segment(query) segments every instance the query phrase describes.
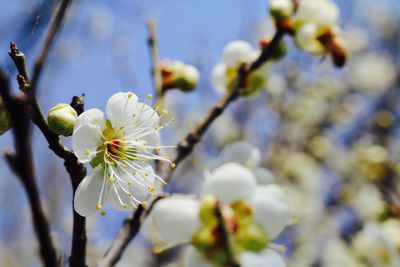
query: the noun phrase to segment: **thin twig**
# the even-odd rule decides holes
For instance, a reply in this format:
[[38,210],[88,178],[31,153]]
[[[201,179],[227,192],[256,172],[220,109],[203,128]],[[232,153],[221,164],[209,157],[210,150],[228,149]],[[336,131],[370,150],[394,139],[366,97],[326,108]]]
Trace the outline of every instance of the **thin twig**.
[[161,73],[159,65],[159,57],[157,41],[156,28],[156,21],[153,19],[149,19],[147,23],[147,26],[149,34],[148,39],[148,43],[152,65],[151,73],[154,89],[156,94],[156,98],[157,104],[162,104],[163,97],[162,86],[162,80]]
[[43,46],[40,54],[35,64],[32,76],[31,82],[32,94],[36,93],[36,87],[42,72],[42,70],[56,35],[59,31],[68,9],[72,1],[73,0],[60,0],[60,2],[55,13],[54,13],[53,17],[51,21],[50,28],[48,32]]
[[11,168],[18,176],[23,185],[28,197],[32,215],[33,226],[39,242],[40,252],[41,257],[45,266],[50,267],[55,267],[60,266],[57,256],[56,250],[50,234],[50,228],[42,206],[36,180],[32,155],[31,131],[31,127],[27,108],[28,100],[26,96],[22,95],[18,97],[14,97],[10,95],[9,85],[8,80],[3,70],[0,70],[0,92],[4,102],[10,115],[13,127],[14,140],[16,152],[7,154],[6,158],[9,163]]
[[121,259],[123,253],[128,245],[131,241],[138,233],[146,216],[150,213],[155,203],[166,196],[159,196],[150,203],[146,210],[141,204],[131,217],[125,219],[121,228],[119,232],[114,240],[110,246],[101,259],[97,262],[96,267],[108,267],[115,266],[117,262]]
[[[178,144],[177,155],[174,161],[176,164],[182,161],[190,154],[194,147],[200,140],[212,123],[222,114],[229,104],[238,98],[249,74],[259,68],[264,63],[270,59],[274,51],[284,35],[283,31],[278,30],[274,36],[269,46],[265,47],[257,60],[248,66],[244,66],[239,70],[236,85],[227,93],[224,98],[213,107],[203,121],[182,141]],[[121,230],[118,234],[102,259],[98,262],[97,267],[107,267],[114,266],[120,258],[127,245],[137,234],[140,229],[142,217],[148,213],[137,210],[132,217],[128,220],[132,223],[124,223]],[[173,172],[170,170],[165,179],[169,181]],[[141,218],[135,223],[132,222],[137,218]]]
[[[69,6],[72,2],[72,0],[61,0],[54,15],[41,52],[35,64],[31,81],[29,85],[30,90],[26,90],[26,92],[29,97],[29,102],[32,108],[32,120],[39,128],[45,137],[49,145],[49,148],[58,156],[64,160],[64,164],[70,176],[74,194],[79,184],[86,175],[86,169],[84,165],[80,163],[74,154],[63,146],[60,140],[59,136],[51,131],[48,126],[44,115],[35,94],[38,82],[51,47],[54,42],[56,35],[59,31]],[[86,235],[85,218],[77,214],[73,209],[73,234],[71,250],[71,255],[69,259],[70,265],[76,267],[85,267],[86,245]],[[30,81],[27,76],[27,81]]]
[[[200,124],[191,131],[177,146],[177,153],[173,162],[177,165],[189,156],[195,146],[201,139],[212,124],[225,110],[229,105],[241,96],[241,90],[245,85],[248,75],[262,66],[265,62],[269,60],[282,39],[284,35],[284,31],[278,30],[271,41],[270,45],[264,47],[260,55],[253,63],[248,66],[244,66],[239,70],[236,82],[231,90],[214,106],[211,109],[207,115]],[[169,169],[165,179],[168,183],[172,176],[173,169]]]

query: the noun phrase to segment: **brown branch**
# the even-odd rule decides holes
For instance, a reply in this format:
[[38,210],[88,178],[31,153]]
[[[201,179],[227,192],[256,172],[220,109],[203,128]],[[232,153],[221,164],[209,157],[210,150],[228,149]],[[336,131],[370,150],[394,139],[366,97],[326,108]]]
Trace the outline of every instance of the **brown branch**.
[[[59,136],[51,131],[48,126],[47,122],[35,95],[38,82],[51,47],[54,42],[56,34],[58,33],[72,0],[61,0],[54,15],[41,52],[35,64],[31,81],[29,85],[29,90],[26,90],[29,100],[32,111],[32,121],[36,124],[43,134],[47,141],[51,150],[58,156],[64,160],[64,164],[70,176],[74,194],[79,184],[86,175],[86,169],[84,165],[80,163],[73,153],[64,147],[60,140]],[[86,241],[85,218],[77,214],[73,209],[73,234],[71,250],[71,254],[69,260],[70,265],[76,267],[85,267]],[[28,83],[29,79],[26,72],[21,74],[25,79]],[[12,56],[18,70],[22,69],[21,67],[20,69]],[[82,110],[78,110],[80,113],[83,109],[82,105]]]
[[122,227],[114,240],[110,246],[101,259],[97,262],[96,267],[110,267],[115,265],[121,258],[123,253],[128,245],[131,241],[138,233],[146,216],[150,213],[155,203],[160,200],[166,196],[159,196],[150,203],[146,210],[141,204],[131,217],[125,219],[123,223]]
[[39,242],[40,252],[41,257],[45,266],[52,267],[61,266],[57,258],[57,253],[50,234],[50,228],[41,203],[38,189],[36,179],[32,155],[31,128],[27,107],[28,103],[28,98],[24,95],[17,97],[10,96],[10,93],[8,80],[3,70],[0,70],[0,92],[11,118],[13,128],[14,140],[16,152],[6,154],[6,158],[11,168],[19,178],[27,194],[32,215],[33,226]]
[[[271,59],[276,48],[279,44],[284,36],[284,31],[278,30],[269,45],[263,48],[262,52],[258,58],[251,64],[247,66],[243,66],[238,72],[237,79],[232,88],[214,107],[212,107],[208,114],[201,123],[196,126],[177,146],[177,154],[173,162],[177,165],[189,156],[195,146],[201,139],[212,124],[225,110],[229,105],[241,96],[241,90],[245,85],[248,75],[259,68],[267,61]],[[168,182],[171,178],[173,169],[169,169],[165,179]]]
[[142,222],[144,216],[143,216],[145,209],[140,205],[133,215],[133,216],[124,220],[122,227],[119,232],[117,236],[109,248],[103,256],[101,260],[95,265],[98,267],[107,267],[114,266],[120,259],[125,249],[132,239],[136,236],[140,229]]

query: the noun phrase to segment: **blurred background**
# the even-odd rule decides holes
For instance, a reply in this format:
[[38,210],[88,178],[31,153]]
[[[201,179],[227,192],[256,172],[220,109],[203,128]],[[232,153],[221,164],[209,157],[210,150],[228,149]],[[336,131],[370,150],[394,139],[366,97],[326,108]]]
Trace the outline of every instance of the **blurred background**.
[[[263,165],[273,172],[277,183],[287,188],[296,222],[288,228],[277,242],[287,247],[285,253],[289,266],[302,267],[352,266],[393,267],[400,266],[400,199],[399,180],[400,168],[399,115],[400,3],[396,0],[338,0],[343,31],[350,58],[344,69],[334,69],[329,58],[314,57],[298,50],[290,37],[285,39],[289,52],[284,59],[274,64],[267,89],[254,99],[242,99],[233,104],[215,123],[190,158],[179,167],[169,187],[170,192],[197,192],[202,181],[204,168],[214,160],[225,145],[236,140],[248,140],[259,147],[263,156]],[[180,60],[196,66],[201,73],[201,81],[194,93],[168,92],[165,103],[176,122],[162,133],[164,144],[176,144],[200,120],[221,96],[213,90],[210,80],[211,69],[220,60],[225,44],[242,38],[257,46],[260,39],[270,36],[275,30],[268,14],[268,0],[206,0],[200,1],[168,0],[146,0],[94,1],[76,0],[72,5],[67,20],[52,49],[39,86],[39,98],[45,113],[57,103],[69,103],[73,95],[85,94],[85,108],[104,108],[108,98],[116,92],[132,90],[141,98],[153,92],[146,23],[150,17],[158,21],[157,36],[161,59]],[[10,171],[4,159],[0,159],[0,266],[40,266],[26,196],[18,180]],[[7,53],[11,40],[26,54],[30,70],[39,52],[56,0],[0,0],[0,64],[5,66],[11,77],[15,77],[16,71]],[[47,149],[43,136],[34,129],[34,150],[41,195],[51,223],[54,236],[62,252],[67,255],[70,249],[72,222],[72,187],[60,159]],[[127,214],[110,210],[106,217],[94,216],[88,219],[88,262],[90,267],[109,245]],[[132,243],[118,266],[181,266],[179,253],[153,254],[148,238],[141,236]],[[12,136],[10,132],[0,137],[0,153],[12,147]]]

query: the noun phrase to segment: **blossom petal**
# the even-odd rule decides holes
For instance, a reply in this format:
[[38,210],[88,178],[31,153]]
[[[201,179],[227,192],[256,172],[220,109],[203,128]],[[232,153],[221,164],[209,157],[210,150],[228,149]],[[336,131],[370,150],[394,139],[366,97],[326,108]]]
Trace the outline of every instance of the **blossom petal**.
[[[134,171],[130,169],[128,170],[123,170],[120,168],[117,170],[119,178],[131,184],[127,188],[134,198],[141,202],[146,200],[149,197],[150,193],[149,187],[154,187],[156,184],[156,180],[153,169],[150,165],[146,165],[140,168],[142,169],[134,175],[133,174]],[[156,193],[158,192],[153,192]]]
[[213,68],[212,73],[211,82],[213,86],[214,89],[219,93],[225,93],[227,90],[227,79],[226,75],[227,68],[225,64],[223,63],[219,63]]
[[314,24],[305,24],[302,26],[296,31],[295,40],[298,47],[306,52],[316,55],[322,55],[326,53],[326,49],[325,48],[320,41],[317,40],[318,33],[318,29],[316,25]]
[[74,200],[74,208],[77,213],[84,217],[92,215],[96,212],[96,206],[98,203],[100,193],[102,186],[103,181],[102,170],[100,166],[99,166],[94,169],[82,180],[77,189],[75,193]]
[[110,121],[114,128],[124,126],[129,121],[133,119],[133,114],[136,114],[137,112],[138,97],[134,93],[130,92],[119,92],[110,97],[106,105],[106,113]]
[[188,249],[187,253],[187,257],[185,266],[190,267],[213,267],[214,265],[207,261],[194,247],[190,246]]
[[298,20],[305,23],[314,23],[322,27],[327,27],[332,26],[338,23],[339,17],[339,9],[337,5],[333,1],[327,0],[321,0],[317,1],[313,0],[302,0],[299,6],[298,10],[296,14]]
[[200,226],[199,212],[200,204],[198,200],[185,198],[170,197],[158,201],[154,206],[150,216],[157,230],[166,243],[172,245],[187,242],[191,240],[193,234]]
[[258,186],[252,198],[250,203],[254,210],[255,220],[264,227],[267,232],[268,236],[271,240],[277,237],[282,231],[290,222],[290,217],[291,217],[288,200],[285,192],[279,186],[275,185],[266,185],[264,186]]
[[101,138],[101,133],[104,126],[104,116],[103,112],[97,109],[91,109],[82,113],[78,118],[75,125],[74,130],[72,137],[72,148],[75,154],[81,162],[86,162],[90,160],[95,154],[96,150],[99,145],[99,142]]
[[248,63],[252,61],[256,56],[255,51],[251,45],[251,44],[245,41],[241,40],[237,40],[237,41],[230,42],[224,49],[223,54],[223,61],[228,67],[232,67],[234,68],[239,67],[240,64],[244,63]]
[[270,184],[274,181],[274,177],[273,173],[269,170],[265,168],[261,167],[256,167],[252,169],[254,175],[257,181],[257,184],[260,185],[265,185]]
[[256,186],[256,181],[254,175],[245,167],[239,164],[235,163],[227,163],[214,170],[211,174],[211,176],[206,179],[203,185],[203,194],[212,194],[218,197],[222,202],[226,204],[230,204],[238,200],[246,200],[250,199]]
[[254,167],[260,164],[261,160],[261,154],[258,148],[253,144],[249,142],[245,141],[238,141],[229,144],[225,146],[221,153],[221,163],[234,162],[244,165],[248,167]]
[[241,259],[241,266],[246,267],[285,267],[287,266],[285,261],[281,255],[277,252],[271,249],[267,249],[260,253],[256,253],[246,252],[242,254]]

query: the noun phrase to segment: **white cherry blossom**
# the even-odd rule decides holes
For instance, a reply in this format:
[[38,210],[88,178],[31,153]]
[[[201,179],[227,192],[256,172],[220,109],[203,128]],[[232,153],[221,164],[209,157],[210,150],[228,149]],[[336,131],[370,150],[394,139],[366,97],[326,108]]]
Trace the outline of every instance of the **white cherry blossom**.
[[158,145],[159,139],[158,133],[166,125],[161,123],[160,118],[156,110],[144,103],[139,102],[137,96],[131,92],[114,94],[108,101],[106,107],[107,119],[102,111],[95,109],[91,109],[84,112],[77,118],[72,138],[73,151],[81,162],[90,164],[93,168],[79,185],[75,193],[74,204],[75,209],[81,216],[89,216],[100,210],[102,215],[106,214],[103,208],[105,203],[109,202],[114,209],[128,211],[136,208],[140,204],[145,204],[145,200],[152,194],[157,195],[156,180],[164,181],[153,170],[150,164],[151,160],[161,160],[170,162],[169,158],[158,155],[154,151],[166,147]]

